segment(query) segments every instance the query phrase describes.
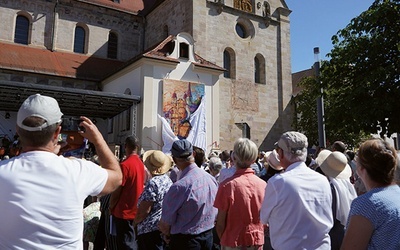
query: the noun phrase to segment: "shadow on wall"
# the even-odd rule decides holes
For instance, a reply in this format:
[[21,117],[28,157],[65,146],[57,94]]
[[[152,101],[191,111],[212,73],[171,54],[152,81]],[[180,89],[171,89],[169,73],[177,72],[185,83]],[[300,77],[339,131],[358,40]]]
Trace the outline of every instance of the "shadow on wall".
[[280,113],[279,117],[275,122],[267,134],[260,145],[259,149],[265,151],[269,151],[274,149],[274,145],[278,140],[283,133],[292,130],[292,123],[294,115],[294,107],[292,103],[291,101],[281,113]]

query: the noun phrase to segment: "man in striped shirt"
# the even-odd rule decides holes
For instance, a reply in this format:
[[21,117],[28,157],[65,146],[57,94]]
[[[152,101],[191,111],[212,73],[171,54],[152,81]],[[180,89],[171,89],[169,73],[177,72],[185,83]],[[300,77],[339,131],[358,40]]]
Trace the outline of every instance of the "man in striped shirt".
[[217,190],[217,182],[213,177],[195,164],[193,154],[193,148],[191,143],[185,139],[174,142],[171,149],[172,156],[174,161],[181,172],[180,179],[173,184],[164,198],[162,210],[162,216],[159,225],[160,230],[166,237],[170,239],[170,249],[178,250],[203,249],[212,249],[213,239],[212,230],[214,226],[215,219],[217,212],[213,205]]

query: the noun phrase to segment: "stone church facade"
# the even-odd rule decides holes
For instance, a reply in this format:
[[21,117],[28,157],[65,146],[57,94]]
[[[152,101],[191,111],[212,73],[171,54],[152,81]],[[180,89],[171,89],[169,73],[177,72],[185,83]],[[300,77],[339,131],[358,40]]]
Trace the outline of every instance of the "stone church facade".
[[[192,34],[196,47],[196,52],[211,62],[224,67],[224,53],[228,52],[231,60],[230,77],[221,75],[219,79],[220,147],[226,149],[231,147],[236,138],[242,136],[241,124],[246,123],[250,128],[250,138],[262,149],[271,149],[279,134],[290,129],[293,117],[290,102],[292,94],[290,54],[290,22],[289,17],[290,11],[284,1],[277,0],[265,1],[239,1],[235,0],[215,1],[197,1],[175,0],[173,1],[164,1],[146,16],[146,46],[150,46],[153,42],[159,40],[168,33],[185,32]],[[255,58],[257,58],[260,65],[260,79],[255,80]],[[246,34],[243,38],[239,36],[236,30],[242,28]]]
[[[104,80],[112,74],[116,74],[126,64],[133,63],[147,51],[161,42],[170,35],[177,35],[183,32],[190,34],[194,41],[194,52],[209,62],[226,69],[219,77],[213,87],[219,94],[212,97],[217,100],[209,112],[219,112],[213,118],[218,120],[211,122],[214,127],[218,126],[218,136],[211,148],[231,149],[235,140],[242,136],[249,136],[263,150],[270,150],[281,133],[290,129],[293,117],[290,102],[292,94],[290,55],[290,11],[284,0],[259,1],[255,0],[154,0],[150,1],[72,0],[38,0],[34,1],[14,0],[0,0],[0,46],[4,48],[8,46],[17,53],[30,53],[26,48],[72,61],[67,65],[48,65],[44,62],[21,63],[16,59],[0,59],[0,81],[38,84],[73,89],[103,91]],[[29,23],[28,44],[15,44],[16,22],[20,16]],[[81,52],[75,52],[76,33],[79,28],[84,34]],[[121,123],[127,123],[120,117],[123,113],[107,119],[112,119],[114,129],[118,129]],[[110,56],[110,38],[116,43],[117,50]],[[120,93],[140,96],[144,93],[125,93],[123,89]],[[121,142],[111,135],[108,140],[117,143]],[[103,67],[89,67],[91,62]],[[127,133],[139,133],[132,128]],[[108,130],[110,121],[103,126]],[[130,113],[136,114],[135,107]],[[147,119],[143,116],[134,119]]]

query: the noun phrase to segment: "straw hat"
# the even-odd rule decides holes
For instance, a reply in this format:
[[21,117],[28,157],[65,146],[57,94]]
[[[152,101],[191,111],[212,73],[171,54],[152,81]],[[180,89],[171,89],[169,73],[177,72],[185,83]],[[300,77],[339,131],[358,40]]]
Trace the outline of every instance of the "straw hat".
[[[338,151],[336,151],[332,152],[328,150],[324,150],[319,153],[319,154],[316,160],[321,169],[324,173],[325,175],[338,179],[345,179],[349,178],[352,174],[352,172],[351,168],[347,163],[347,157],[342,153]],[[328,151],[329,152],[324,152],[324,151]]]
[[172,158],[161,151],[157,150],[148,150],[150,151],[146,151],[143,155],[143,161],[145,165],[152,175],[160,175],[164,174],[170,170],[173,164]]
[[278,171],[282,170],[283,168],[280,164],[280,160],[278,159],[278,155],[275,149],[273,151],[269,151],[265,153],[264,160],[264,162],[267,162],[271,168],[272,168]]

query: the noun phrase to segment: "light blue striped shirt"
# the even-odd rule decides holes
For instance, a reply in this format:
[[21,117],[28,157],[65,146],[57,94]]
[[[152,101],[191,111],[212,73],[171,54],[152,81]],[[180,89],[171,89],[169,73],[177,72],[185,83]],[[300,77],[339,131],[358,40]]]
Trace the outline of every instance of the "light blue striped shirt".
[[215,178],[193,163],[184,169],[179,180],[173,184],[165,196],[163,201],[162,216],[161,220],[170,225],[171,225],[171,234],[199,234],[214,227],[215,217],[216,219],[217,209],[212,206],[214,202],[218,186]]

